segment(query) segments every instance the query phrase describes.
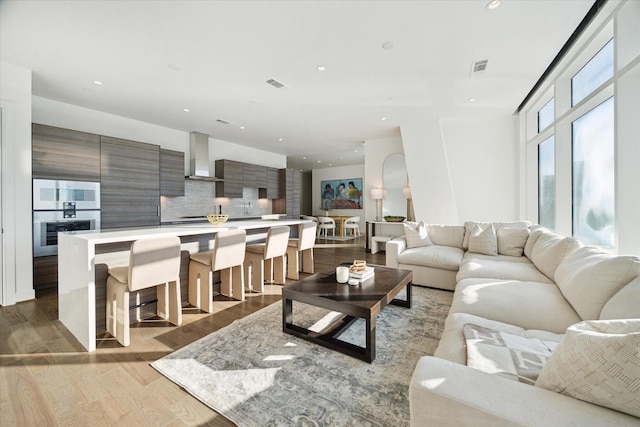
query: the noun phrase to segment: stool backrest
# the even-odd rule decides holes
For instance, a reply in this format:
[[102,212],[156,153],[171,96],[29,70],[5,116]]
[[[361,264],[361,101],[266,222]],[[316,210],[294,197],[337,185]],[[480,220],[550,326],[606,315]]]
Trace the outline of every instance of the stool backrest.
[[212,270],[215,271],[243,264],[245,256],[246,242],[246,230],[234,230],[230,231],[222,231],[217,233],[214,242],[214,247],[212,257]]
[[335,226],[335,221],[333,218],[320,216],[319,215],[318,220],[320,228],[334,228]]
[[129,273],[128,284],[130,291],[134,291],[147,288],[174,281],[179,281],[181,258],[180,250],[181,252],[180,238],[175,236],[145,239],[134,241],[131,247],[129,262]]
[[301,214],[301,219],[310,220],[316,222],[314,223],[318,223],[318,218],[314,216],[302,215]]
[[298,228],[298,250],[304,250],[308,249],[313,248],[315,242],[317,227],[318,225],[314,222],[308,222],[306,223],[301,223]]
[[270,228],[267,234],[264,252],[264,259],[268,259],[284,255],[288,245],[290,230],[289,226],[276,226]]
[[360,221],[360,217],[358,216],[353,216],[355,217],[351,217],[347,219],[346,219],[345,223],[350,224],[358,224],[359,226]]

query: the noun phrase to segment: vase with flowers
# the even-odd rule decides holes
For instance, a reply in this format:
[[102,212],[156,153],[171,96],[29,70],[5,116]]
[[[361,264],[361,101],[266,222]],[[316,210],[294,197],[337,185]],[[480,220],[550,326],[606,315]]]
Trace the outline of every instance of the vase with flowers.
[[321,209],[324,211],[325,215],[325,216],[329,216],[329,211],[331,210],[332,204],[330,199],[324,198],[323,198],[321,202]]

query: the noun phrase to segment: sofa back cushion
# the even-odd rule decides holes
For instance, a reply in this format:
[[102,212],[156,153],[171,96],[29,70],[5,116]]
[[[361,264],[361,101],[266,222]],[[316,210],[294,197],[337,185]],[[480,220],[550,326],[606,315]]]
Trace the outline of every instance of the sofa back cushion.
[[551,232],[545,229],[537,239],[531,251],[531,260],[538,269],[549,278],[553,280],[558,265],[566,258],[582,246],[579,241],[571,237],[564,237]]
[[496,231],[497,237],[498,254],[516,257],[519,257],[523,255],[524,248],[529,235],[529,230],[526,228],[521,228],[501,227]]
[[496,222],[486,222],[468,221],[464,223],[465,231],[463,241],[463,249],[468,249],[469,245],[469,238],[473,231],[475,225],[479,225],[483,231],[487,226],[492,225],[496,231],[500,228],[504,227],[517,228],[526,228],[528,229],[531,223],[527,221],[518,221]]
[[599,320],[624,319],[630,319],[635,318],[640,319],[640,276],[639,276],[626,285],[605,303],[600,313]]
[[533,248],[539,237],[546,232],[550,232],[545,228],[534,225],[530,228],[530,232],[524,247],[524,255],[531,260]]
[[465,233],[465,227],[460,225],[428,225],[427,228],[429,237],[434,245],[449,246],[462,249],[463,241]]
[[598,319],[605,303],[611,299],[616,293],[640,274],[640,258],[633,256],[617,256],[607,253],[596,247],[590,246],[579,249],[562,261],[556,270],[554,278],[563,295],[575,309],[582,319],[589,320],[594,320]]

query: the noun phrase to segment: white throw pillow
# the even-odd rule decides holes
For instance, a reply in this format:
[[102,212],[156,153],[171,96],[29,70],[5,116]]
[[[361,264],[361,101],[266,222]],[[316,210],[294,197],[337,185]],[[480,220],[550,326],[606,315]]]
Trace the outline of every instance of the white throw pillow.
[[476,223],[469,238],[469,245],[468,250],[471,252],[497,256],[498,254],[497,237],[493,225],[487,226],[484,230]]
[[526,337],[522,334],[508,333],[503,331],[495,330],[472,324],[466,324],[462,327],[467,349],[467,366],[489,373],[496,374],[525,383],[533,385],[547,360],[558,343],[554,341],[549,341],[538,338]]
[[514,257],[522,256],[527,239],[529,235],[529,230],[525,228],[519,228],[501,227],[496,231],[498,250],[499,255],[515,256]]
[[433,245],[433,244],[429,237],[426,225],[421,221],[414,228],[406,224],[404,225],[405,241],[406,239],[407,248],[412,248],[428,246]]
[[593,246],[580,248],[561,262],[556,270],[554,278],[563,295],[575,309],[582,319],[589,320],[597,320],[605,303],[621,289],[640,274],[640,258],[633,256],[613,255]]
[[540,387],[635,416],[640,418],[640,319],[580,322],[569,327],[563,339],[552,354],[540,373],[535,385]]

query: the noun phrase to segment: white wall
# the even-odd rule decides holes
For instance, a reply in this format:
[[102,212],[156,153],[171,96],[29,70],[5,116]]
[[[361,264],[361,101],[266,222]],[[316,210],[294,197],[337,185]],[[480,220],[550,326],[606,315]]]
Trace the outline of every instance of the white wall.
[[483,220],[490,221],[519,219],[518,199],[519,178],[517,166],[518,152],[516,128],[517,119],[508,113],[484,111],[458,118],[437,118],[435,113],[424,110],[422,114],[404,119],[401,130],[416,218],[429,223],[459,224],[469,220]]
[[[332,180],[354,178],[363,178],[363,189],[369,188],[367,183],[364,177],[365,171],[364,165],[356,165],[352,166],[346,166],[317,169],[312,170],[312,200],[313,216],[325,215],[320,206],[321,194],[321,181],[326,180]],[[364,209],[341,209],[331,211],[329,215],[354,216],[361,216],[360,230],[364,234],[365,226]],[[363,206],[366,210],[367,203],[363,192]]]
[[365,141],[365,172],[364,179],[363,200],[365,211],[365,217],[367,221],[374,221],[376,216],[376,205],[375,200],[371,199],[370,192],[372,188],[384,188],[383,175],[383,165],[385,160],[389,155],[397,153],[404,154],[402,139],[399,135],[395,137]]
[[3,306],[34,298],[32,262],[32,208],[31,197],[32,191],[31,166],[32,162],[31,153],[31,80],[32,74],[30,70],[0,62],[0,98],[2,110],[1,182],[1,225],[3,230],[2,239],[2,289],[0,302]]

